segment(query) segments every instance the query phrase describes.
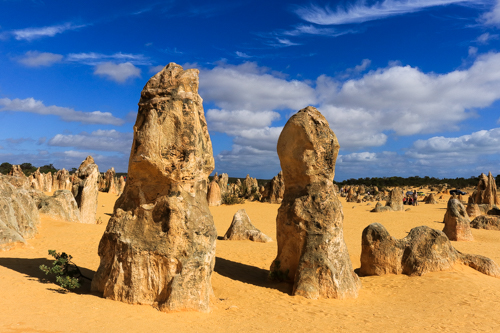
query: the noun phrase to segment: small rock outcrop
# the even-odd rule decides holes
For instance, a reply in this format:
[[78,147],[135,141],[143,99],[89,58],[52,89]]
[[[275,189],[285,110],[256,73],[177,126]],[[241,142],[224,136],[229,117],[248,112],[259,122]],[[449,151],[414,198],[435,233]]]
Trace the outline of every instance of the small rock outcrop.
[[198,94],[199,71],[195,69],[184,70],[181,66],[171,63],[148,81],[141,93],[125,188],[123,193],[116,202],[113,215],[99,244],[100,265],[92,281],[92,289],[103,293],[104,297],[132,304],[150,304],[162,311],[177,311],[192,310],[208,312],[213,294],[211,278],[215,262],[215,248],[217,233],[206,199],[208,175],[214,170],[212,146],[205,119],[201,98]]
[[8,178],[20,178],[0,175],[0,250],[7,250],[13,247],[17,243],[26,243],[26,239],[32,238],[36,235],[40,221],[40,217],[37,208],[33,199],[30,195],[28,190],[22,188],[18,188],[12,185]]
[[77,171],[75,172],[73,182],[73,192],[75,195],[75,199],[80,211],[80,223],[95,224],[96,222],[96,216],[98,201],[98,180],[99,174],[98,167],[91,156],[88,156],[81,164]]
[[229,178],[229,177],[227,173],[224,173],[220,175],[219,180],[220,194],[223,195],[227,193],[228,192]]
[[53,195],[49,196],[37,190],[32,190],[30,193],[40,214],[43,214],[53,219],[57,219],[70,222],[80,222],[80,211],[73,195],[69,190],[61,190],[55,191]]
[[262,201],[267,202],[274,204],[280,204],[283,199],[285,188],[284,180],[282,171],[280,171],[277,176],[273,177],[271,181],[266,184],[262,193]]
[[123,176],[120,176],[119,180],[118,178],[117,191],[118,193],[116,194],[120,195],[122,194],[125,186],[125,180]]
[[72,184],[70,180],[69,179],[69,172],[65,169],[64,168],[57,171],[52,178],[52,189],[53,191],[62,190],[72,190]]
[[378,212],[399,211],[403,211],[405,210],[403,202],[403,193],[401,189],[397,187],[390,191],[388,199],[384,207],[380,202],[377,202],[376,207],[370,211],[373,212]]
[[494,215],[479,215],[472,220],[470,224],[471,227],[477,229],[496,230],[500,230],[500,216]]
[[209,206],[220,206],[222,203],[221,195],[221,191],[217,181],[214,179],[213,181],[209,183],[207,193],[207,201]]
[[372,223],[362,231],[362,247],[360,272],[361,276],[392,274],[401,274],[421,276],[429,272],[434,272],[452,269],[457,264],[464,264],[485,274],[496,277],[500,277],[500,268],[493,260],[479,255],[463,254],[457,251],[443,232],[424,226],[413,228],[405,238],[399,240],[391,236],[382,224]]
[[429,194],[429,195],[424,198],[424,203],[427,204],[438,204],[438,202],[435,198],[434,194],[432,193]]
[[454,198],[450,198],[447,204],[447,210],[445,214],[443,222],[445,225],[443,231],[451,241],[473,241],[474,239],[470,227],[470,221],[467,213],[465,208],[460,200]]
[[249,240],[259,242],[270,242],[273,240],[263,233],[252,224],[245,210],[246,209],[241,209],[236,212],[234,216],[231,224],[229,228],[226,232],[224,236],[224,240]]
[[313,107],[308,107],[299,111],[289,119],[282,131],[278,140],[277,149],[285,184],[284,198],[278,211],[277,222],[277,232],[278,254],[271,266],[271,274],[285,275],[293,284],[293,295],[300,295],[309,299],[328,298],[344,299],[357,297],[361,284],[358,276],[354,273],[343,235],[343,217],[342,206],[337,196],[334,195],[333,181],[335,172],[335,164],[339,149],[338,141],[323,115]]

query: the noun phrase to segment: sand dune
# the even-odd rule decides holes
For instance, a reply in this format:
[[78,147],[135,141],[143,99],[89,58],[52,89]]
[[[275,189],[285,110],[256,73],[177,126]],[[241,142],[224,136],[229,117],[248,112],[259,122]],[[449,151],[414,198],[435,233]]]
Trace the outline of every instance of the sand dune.
[[[277,242],[259,243],[248,241],[217,241],[215,273],[212,278],[213,289],[218,300],[209,315],[191,312],[163,313],[149,306],[131,305],[105,299],[91,293],[89,282],[77,293],[65,293],[54,283],[41,281],[45,276],[37,267],[51,262],[46,250],[53,249],[70,253],[86,275],[92,276],[99,264],[97,248],[117,196],[99,192],[98,214],[105,223],[101,225],[88,225],[43,219],[39,235],[28,242],[27,246],[0,253],[0,332],[210,332],[260,331],[279,332],[362,332],[438,331],[443,332],[500,331],[500,279],[493,278],[466,267],[458,266],[455,270],[428,274],[422,277],[414,277],[390,275],[379,277],[362,277],[362,287],[359,298],[352,300],[313,300],[290,296],[291,285],[267,281],[268,269],[277,252]],[[344,234],[354,268],[360,267],[361,232],[369,223],[381,222],[394,237],[403,238],[414,226],[425,225],[441,230],[447,201],[441,199],[438,205],[420,205],[405,212],[369,213],[374,205],[346,203],[341,197],[344,213]],[[275,219],[279,205],[249,202],[242,205],[211,207],[219,237],[223,236],[230,224],[234,213],[241,208],[245,208],[254,225],[275,240]],[[451,242],[459,251],[485,255],[500,263],[500,232],[472,229],[475,242]]]

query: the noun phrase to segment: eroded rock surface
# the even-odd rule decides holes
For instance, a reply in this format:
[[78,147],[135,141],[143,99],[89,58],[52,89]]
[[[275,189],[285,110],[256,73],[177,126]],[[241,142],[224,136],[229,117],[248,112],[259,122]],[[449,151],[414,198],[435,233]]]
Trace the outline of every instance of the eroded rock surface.
[[334,195],[333,182],[339,146],[337,139],[323,115],[312,106],[301,110],[290,118],[283,129],[278,141],[277,149],[285,183],[285,194],[277,215],[277,232],[278,254],[271,267],[271,272],[279,271],[293,282],[293,294],[312,299],[323,298],[336,298],[341,299],[357,297],[361,284],[358,276],[354,273],[343,235],[343,216],[342,207],[338,197]]
[[463,264],[471,267],[485,274],[496,277],[500,277],[500,268],[493,260],[479,255],[463,254],[457,251],[443,232],[424,226],[413,228],[405,238],[399,240],[391,236],[384,226],[378,223],[372,223],[363,230],[360,274],[364,276],[373,275],[396,274],[416,275],[420,276],[427,273],[452,269],[457,264]]
[[470,227],[470,221],[467,213],[465,208],[460,200],[454,198],[450,198],[447,204],[447,210],[445,214],[443,222],[445,225],[443,231],[451,241],[470,241],[474,240]]
[[430,193],[424,200],[425,204],[438,204],[438,202],[435,198],[434,194],[432,193]]
[[252,224],[245,210],[246,209],[241,209],[236,212],[234,216],[231,224],[224,236],[224,240],[249,240],[259,242],[270,242],[273,240],[263,233]]
[[222,203],[221,195],[221,191],[218,183],[215,179],[208,185],[207,196],[207,201],[209,206],[220,206]]
[[500,203],[499,199],[497,195],[497,189],[495,180],[490,171],[487,177],[483,172],[479,177],[479,181],[476,190],[470,195],[469,199],[469,203],[478,204],[486,204],[490,207],[493,207],[495,205],[499,205]]
[[473,228],[477,229],[496,230],[500,230],[500,216],[494,215],[481,215],[476,217],[471,221],[470,226]]
[[206,198],[208,176],[214,168],[213,152],[202,105],[202,100],[198,93],[198,69],[183,70],[181,66],[171,63],[150,79],[142,91],[137,118],[134,128],[134,138],[130,156],[127,180],[124,191],[115,204],[113,215],[100,242],[98,252],[101,262],[92,282],[92,289],[102,292],[104,297],[129,303],[153,305],[164,311],[196,310],[208,313],[212,296],[211,276],[215,261],[215,245],[217,234]]
[[55,191],[53,195],[51,196],[46,195],[36,190],[31,190],[30,195],[32,196],[39,213],[43,214],[51,218],[71,222],[80,222],[80,211],[73,195],[69,190],[61,190]]
[[7,250],[13,247],[17,243],[25,243],[27,239],[33,238],[36,235],[38,226],[40,223],[40,217],[37,208],[33,199],[25,188],[13,186],[8,178],[20,178],[18,177],[7,177],[0,175],[0,250]]
[[99,172],[98,167],[91,156],[88,156],[81,164],[77,171],[75,172],[73,180],[73,192],[77,204],[80,210],[80,223],[94,224],[97,223],[96,216],[98,201],[98,184]]
[[268,202],[274,204],[280,204],[283,199],[285,188],[284,180],[282,171],[280,171],[277,176],[273,177],[271,181],[267,183],[262,192],[262,201]]

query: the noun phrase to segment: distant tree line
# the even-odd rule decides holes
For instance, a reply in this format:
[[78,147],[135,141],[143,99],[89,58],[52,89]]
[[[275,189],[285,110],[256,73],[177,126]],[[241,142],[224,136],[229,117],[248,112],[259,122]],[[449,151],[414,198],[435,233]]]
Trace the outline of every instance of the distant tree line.
[[[28,176],[35,172],[38,168],[39,167],[34,166],[30,163],[21,163],[20,166],[23,172],[26,176]],[[0,173],[4,174],[8,174],[12,169],[12,164],[8,163],[9,162],[5,162],[1,164],[0,165]],[[49,172],[54,173],[58,171],[53,165],[54,164],[49,164],[40,167],[40,172],[43,173],[47,173]]]
[[[424,177],[415,176],[406,178],[394,176],[392,177],[376,177],[370,178],[370,177],[354,179],[353,178],[339,182],[333,182],[340,186],[359,185],[383,187],[392,187],[396,186],[401,187],[403,186],[418,187],[426,185],[437,185],[446,183],[452,187],[457,188],[474,187],[478,185],[479,177],[462,178],[464,177],[456,178],[438,178],[426,176]],[[497,175],[495,179],[498,186],[500,183],[500,175]]]

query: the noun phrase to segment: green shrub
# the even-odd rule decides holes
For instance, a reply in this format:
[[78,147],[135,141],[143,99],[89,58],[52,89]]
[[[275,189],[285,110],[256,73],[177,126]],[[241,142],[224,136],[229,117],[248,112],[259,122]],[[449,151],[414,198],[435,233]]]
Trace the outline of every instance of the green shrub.
[[71,262],[72,256],[65,253],[58,253],[54,250],[49,250],[48,253],[55,258],[55,260],[52,265],[52,268],[45,265],[40,265],[39,268],[48,275],[51,274],[56,274],[56,283],[65,289],[69,290],[78,288],[81,286],[81,282],[80,278],[91,280],[87,277],[83,276],[78,266]]
[[222,195],[222,204],[229,205],[237,204],[241,204],[244,203],[244,199],[232,194],[228,193]]

